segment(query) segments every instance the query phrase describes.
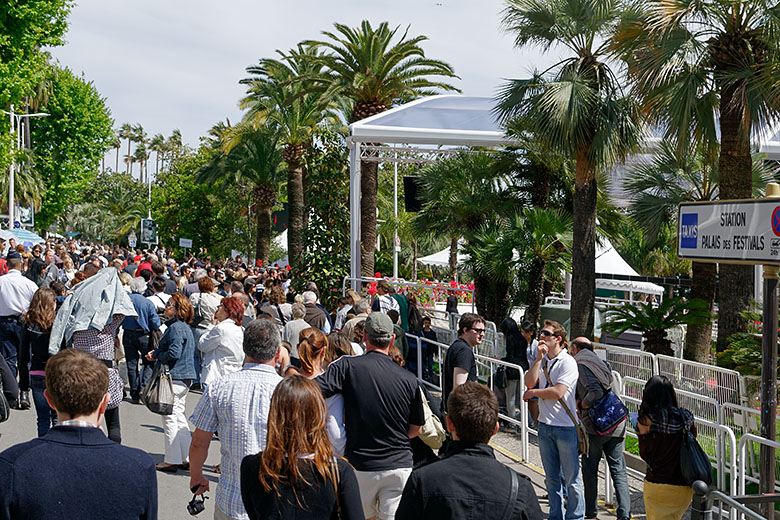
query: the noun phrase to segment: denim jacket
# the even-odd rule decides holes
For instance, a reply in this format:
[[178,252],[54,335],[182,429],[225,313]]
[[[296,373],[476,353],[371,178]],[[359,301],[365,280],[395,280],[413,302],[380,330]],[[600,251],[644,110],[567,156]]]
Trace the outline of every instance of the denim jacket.
[[177,318],[166,322],[167,328],[159,343],[158,348],[154,351],[154,355],[157,360],[157,367],[164,362],[169,367],[172,379],[177,380],[195,379],[196,375],[194,364],[194,338],[190,326]]

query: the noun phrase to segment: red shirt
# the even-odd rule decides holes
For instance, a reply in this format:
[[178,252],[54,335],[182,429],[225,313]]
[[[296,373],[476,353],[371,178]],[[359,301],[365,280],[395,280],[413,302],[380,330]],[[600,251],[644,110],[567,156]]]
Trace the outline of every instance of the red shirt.
[[150,271],[152,271],[151,263],[149,262],[142,262],[138,267],[136,271],[134,276],[139,277],[142,270],[147,269]]

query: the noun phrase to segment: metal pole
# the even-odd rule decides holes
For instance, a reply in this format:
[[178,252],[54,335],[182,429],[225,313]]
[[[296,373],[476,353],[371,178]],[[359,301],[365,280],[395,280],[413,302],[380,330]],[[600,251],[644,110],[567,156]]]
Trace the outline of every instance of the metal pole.
[[[397,221],[398,217],[398,172],[397,170],[398,164],[395,160],[393,164],[394,172],[394,191],[393,208],[395,220],[394,225],[393,254],[393,278],[398,279],[398,225]],[[394,152],[394,156],[397,160],[397,152]]]
[[350,272],[352,280],[352,288],[359,292],[361,290],[359,278],[361,277],[361,226],[360,189],[361,181],[360,158],[360,142],[352,142],[350,153],[350,240],[351,268]]
[[14,191],[15,173],[15,156],[17,140],[15,130],[14,104],[10,104],[10,114],[9,118],[10,122],[10,135],[12,138],[12,156],[9,168],[8,195],[8,210],[9,220],[8,229],[13,229],[14,223],[14,201],[15,195]]
[[[777,326],[778,320],[778,265],[764,265],[762,359],[761,412],[761,436],[774,442],[776,435],[776,420],[778,352],[777,348],[778,334]],[[759,465],[759,472],[760,476],[759,493],[770,493],[774,492],[775,472],[775,448],[762,444],[760,448]],[[766,190],[767,198],[780,198],[780,186],[776,183],[769,183]],[[762,505],[762,516],[769,518],[769,514],[772,510],[771,505]]]

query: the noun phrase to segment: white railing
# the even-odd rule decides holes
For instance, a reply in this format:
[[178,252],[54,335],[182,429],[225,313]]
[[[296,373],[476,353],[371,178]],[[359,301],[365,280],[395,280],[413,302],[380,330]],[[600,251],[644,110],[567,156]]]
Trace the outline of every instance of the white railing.
[[657,373],[657,365],[655,357],[652,353],[645,352],[640,350],[597,343],[593,343],[595,351],[600,354],[600,350],[604,352],[605,359],[610,365],[612,369],[616,371],[623,377],[634,377],[640,379],[647,380]]
[[664,375],[671,380],[676,389],[689,391],[712,397],[722,404],[727,402],[743,406],[746,396],[744,381],[739,372],[707,364],[690,361],[662,355],[656,355],[658,374]]
[[[748,474],[746,467],[747,460],[750,459],[752,464],[755,462],[754,457],[756,451],[752,444],[764,445],[780,451],[780,442],[767,439],[751,434],[745,434],[740,438],[739,445],[739,465],[738,472],[739,476],[738,489],[740,495],[746,495],[746,482],[758,483],[758,478]],[[777,474],[775,480],[775,490],[777,493],[780,489],[777,482]],[[748,456],[748,443],[751,444],[750,454],[752,455]]]

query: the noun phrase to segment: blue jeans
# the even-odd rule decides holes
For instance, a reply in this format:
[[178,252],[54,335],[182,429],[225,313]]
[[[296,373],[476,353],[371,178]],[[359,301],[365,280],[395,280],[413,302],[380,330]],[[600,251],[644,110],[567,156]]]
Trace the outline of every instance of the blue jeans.
[[17,364],[17,357],[19,348],[21,341],[21,326],[17,318],[13,317],[0,317],[0,354],[2,354],[15,377],[18,375]]
[[[577,446],[577,433],[575,427],[568,427],[550,426],[540,422],[538,429],[538,438],[540,453],[545,473],[545,483],[549,499],[549,520],[563,520],[563,487],[566,486],[567,502],[565,520],[580,520],[584,518],[585,508],[579,464],[579,456]],[[563,480],[561,476],[561,470],[563,474]]]
[[[150,382],[153,373],[154,363],[146,360],[143,356],[148,352],[149,334],[144,332],[125,329],[123,336],[123,343],[127,368],[131,399],[136,400],[140,399],[140,390]],[[139,370],[139,360],[142,364]]]
[[38,437],[45,435],[51,427],[57,425],[57,417],[56,413],[49,405],[44,395],[44,391],[46,387],[45,382],[45,376],[35,375],[30,375],[30,388],[37,416],[37,433]]
[[587,455],[582,454],[582,471],[584,487],[586,514],[597,514],[598,474],[599,465],[603,451],[613,481],[616,494],[618,519],[627,519],[631,517],[631,498],[626,473],[626,466],[624,454],[624,447],[625,437],[602,436],[589,434],[589,451]]

